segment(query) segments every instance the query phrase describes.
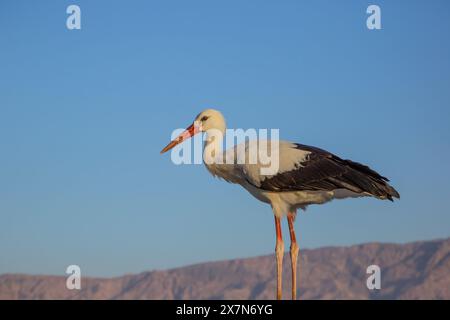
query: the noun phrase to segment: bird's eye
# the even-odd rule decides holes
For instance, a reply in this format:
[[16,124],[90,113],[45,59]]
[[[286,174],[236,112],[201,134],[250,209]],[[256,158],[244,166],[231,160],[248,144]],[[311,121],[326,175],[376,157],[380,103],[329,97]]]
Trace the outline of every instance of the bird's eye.
[[199,120],[203,122],[206,121],[209,117],[208,116],[204,116]]

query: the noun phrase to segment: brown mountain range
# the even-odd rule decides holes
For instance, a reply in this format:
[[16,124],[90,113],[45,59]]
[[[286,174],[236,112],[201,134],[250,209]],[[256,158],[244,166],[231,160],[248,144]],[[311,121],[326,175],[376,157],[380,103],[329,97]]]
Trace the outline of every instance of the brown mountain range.
[[[300,256],[299,299],[450,299],[450,237],[449,239],[417,242],[405,244],[395,244],[373,243],[344,247],[328,247],[310,250],[302,250]],[[273,299],[275,292],[275,265],[273,255],[252,258],[205,263],[164,271],[153,271],[113,278],[81,278],[82,290],[69,290],[65,288],[66,278],[62,276],[47,276],[12,274],[0,275],[0,299]],[[366,286],[366,267],[373,264],[378,265],[381,269],[381,290],[369,290]],[[284,298],[290,298],[290,272],[289,257],[286,253],[284,275]]]

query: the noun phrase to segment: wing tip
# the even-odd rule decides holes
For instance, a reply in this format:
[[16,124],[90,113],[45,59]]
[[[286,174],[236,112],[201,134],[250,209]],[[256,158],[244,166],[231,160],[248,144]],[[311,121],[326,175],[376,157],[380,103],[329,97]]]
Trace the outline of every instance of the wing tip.
[[391,186],[387,184],[388,190],[387,189],[388,193],[387,191],[386,197],[389,201],[394,202],[394,198],[399,200],[400,199],[400,195],[397,191],[396,189]]

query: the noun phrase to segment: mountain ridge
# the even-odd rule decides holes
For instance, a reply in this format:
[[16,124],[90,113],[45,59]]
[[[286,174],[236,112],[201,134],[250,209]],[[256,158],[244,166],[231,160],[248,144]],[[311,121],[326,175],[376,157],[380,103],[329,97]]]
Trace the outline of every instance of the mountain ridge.
[[[376,242],[347,246],[330,246],[314,249],[302,249],[299,258],[299,283],[298,294],[300,299],[450,299],[450,238],[398,244]],[[225,260],[199,263],[163,270],[155,270],[109,278],[89,277],[81,277],[81,290],[68,290],[65,286],[66,276],[17,274],[9,273],[0,275],[0,299],[273,299],[275,290],[275,260],[273,255],[264,255],[250,258]],[[370,275],[365,272],[370,264],[378,264],[381,269],[381,289],[372,291],[366,288],[366,280]],[[289,254],[285,253],[284,261],[283,298],[290,298],[290,267]]]

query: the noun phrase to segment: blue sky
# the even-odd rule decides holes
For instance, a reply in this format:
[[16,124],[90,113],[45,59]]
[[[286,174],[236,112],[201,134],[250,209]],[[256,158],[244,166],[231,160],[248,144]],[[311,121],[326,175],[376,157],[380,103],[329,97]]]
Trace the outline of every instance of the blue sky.
[[[450,109],[450,4],[446,1],[77,1],[2,1],[0,5],[0,273],[63,274],[69,264],[79,264],[84,275],[111,276],[214,260],[272,254],[276,242],[271,209],[237,187],[211,177],[202,165],[173,166],[168,155],[159,156],[173,129],[188,125],[199,111],[210,106],[222,110],[230,128],[279,128],[282,139],[318,146],[346,158],[364,163],[390,178],[403,197],[396,203],[367,199],[352,199],[311,207],[297,218],[296,228],[301,248],[353,244],[371,241],[402,242],[450,236],[450,216],[447,201],[450,196]],[[366,7],[374,2],[382,9],[382,30],[370,31],[366,28]],[[72,3],[81,6],[83,29],[70,31],[66,27],[66,7]]]

